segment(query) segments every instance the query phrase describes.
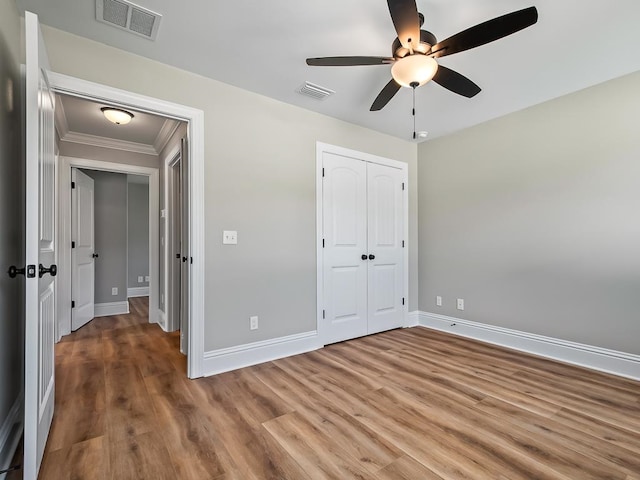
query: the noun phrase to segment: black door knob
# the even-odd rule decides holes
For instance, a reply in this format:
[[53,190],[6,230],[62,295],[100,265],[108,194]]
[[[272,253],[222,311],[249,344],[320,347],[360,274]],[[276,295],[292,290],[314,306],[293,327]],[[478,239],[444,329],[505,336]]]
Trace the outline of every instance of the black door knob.
[[49,273],[54,278],[57,274],[57,266],[53,263],[49,268],[45,268],[42,264],[39,264],[39,277],[41,278],[47,273]]
[[367,260],[367,255],[365,254],[364,253],[361,257],[362,260]]
[[18,268],[14,265],[11,265],[8,270],[8,274],[10,278],[14,278],[18,275],[25,275],[25,268]]
[[371,254],[369,254],[369,260],[373,260],[375,259],[375,255]]
[[93,253],[92,256],[94,258],[98,258],[99,256],[99,254],[95,253]]

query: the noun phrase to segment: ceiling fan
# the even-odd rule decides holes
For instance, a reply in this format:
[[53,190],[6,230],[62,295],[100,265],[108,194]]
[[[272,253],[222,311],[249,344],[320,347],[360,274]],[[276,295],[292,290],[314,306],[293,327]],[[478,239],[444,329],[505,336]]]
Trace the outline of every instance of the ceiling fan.
[[497,17],[464,30],[440,42],[436,38],[431,32],[421,29],[424,22],[424,16],[418,12],[415,0],[387,0],[389,11],[398,36],[392,44],[392,57],[348,56],[309,58],[305,62],[311,66],[391,65],[392,80],[384,87],[372,104],[370,111],[380,111],[402,87],[416,88],[432,80],[450,91],[469,98],[473,97],[481,91],[480,87],[466,77],[448,68],[438,64],[435,59],[474,48],[510,35],[536,23],[538,18],[537,9],[533,6]]

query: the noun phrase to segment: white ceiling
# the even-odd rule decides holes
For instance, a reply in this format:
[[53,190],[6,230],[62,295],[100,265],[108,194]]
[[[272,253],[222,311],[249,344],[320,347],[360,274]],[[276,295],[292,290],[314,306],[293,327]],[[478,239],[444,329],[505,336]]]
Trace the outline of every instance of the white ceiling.
[[[264,1],[238,0],[227,2],[204,0],[135,0],[137,4],[163,15],[157,40],[151,41],[95,21],[95,0],[16,0],[19,8],[35,12],[45,24],[298,106],[409,140],[413,129],[411,114],[411,91],[403,88],[381,112],[369,112],[370,105],[390,77],[390,66],[346,67],[310,67],[305,64],[306,57],[345,55],[389,56],[395,34],[385,0]],[[478,48],[440,59],[442,64],[458,71],[478,84],[484,90],[472,99],[460,97],[431,82],[417,90],[417,130],[427,130],[431,139],[640,69],[640,57],[636,50],[640,42],[640,2],[636,0],[589,1],[567,0],[418,0],[418,10],[426,16],[424,28],[441,40],[478,23],[532,5],[537,7],[540,16],[537,24],[511,36]],[[323,101],[313,100],[295,92],[306,80],[336,91],[335,95]]]
[[110,104],[97,102],[66,95],[56,95],[56,128],[61,141],[72,142],[98,146],[104,146],[153,155],[158,155],[180,123],[178,121],[156,115],[130,110],[134,116],[129,124],[123,125],[117,125],[107,120],[100,109]]

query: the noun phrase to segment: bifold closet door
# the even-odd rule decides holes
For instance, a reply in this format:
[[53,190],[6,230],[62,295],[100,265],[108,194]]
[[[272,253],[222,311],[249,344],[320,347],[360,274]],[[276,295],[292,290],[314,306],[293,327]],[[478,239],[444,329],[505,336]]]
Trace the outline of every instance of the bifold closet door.
[[324,298],[323,341],[328,344],[402,326],[403,312],[402,304],[403,286],[403,250],[402,245],[403,221],[402,171],[396,168],[370,163],[356,159],[333,154],[325,153],[323,164],[324,173],[323,186],[323,292]]
[[368,260],[361,257],[367,254],[367,166],[366,162],[327,153],[324,158],[323,205],[323,228],[325,247],[323,251],[323,282],[325,313],[324,343],[332,343],[365,335],[368,331],[367,318],[367,307]]

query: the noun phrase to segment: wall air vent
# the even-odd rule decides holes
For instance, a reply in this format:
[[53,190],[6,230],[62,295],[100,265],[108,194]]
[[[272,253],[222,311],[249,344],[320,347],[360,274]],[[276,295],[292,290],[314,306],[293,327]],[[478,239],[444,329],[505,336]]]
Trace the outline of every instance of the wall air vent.
[[296,91],[299,93],[308,96],[317,100],[323,100],[329,96],[334,94],[336,92],[329,89],[312,83],[307,81]]
[[105,23],[129,32],[152,40],[156,39],[160,22],[162,15],[139,6],[125,0],[96,0],[96,19],[100,22]]

